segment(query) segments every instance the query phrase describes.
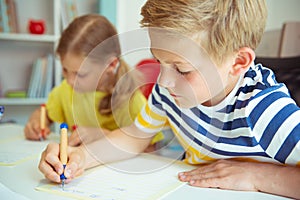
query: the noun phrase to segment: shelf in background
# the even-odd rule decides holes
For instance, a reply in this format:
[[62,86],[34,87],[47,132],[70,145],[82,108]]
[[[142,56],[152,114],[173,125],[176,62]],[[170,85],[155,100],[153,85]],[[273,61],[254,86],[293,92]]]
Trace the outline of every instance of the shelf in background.
[[0,40],[10,40],[17,41],[40,42],[54,42],[58,40],[59,36],[51,35],[44,35],[46,34],[38,35],[31,34],[17,33],[0,33]]
[[0,105],[39,105],[45,103],[47,100],[47,98],[0,98]]

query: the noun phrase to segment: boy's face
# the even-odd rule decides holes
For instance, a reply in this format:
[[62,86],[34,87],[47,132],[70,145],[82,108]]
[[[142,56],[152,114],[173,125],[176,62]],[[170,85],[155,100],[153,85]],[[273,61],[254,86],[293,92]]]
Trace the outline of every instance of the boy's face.
[[160,74],[158,79],[158,83],[162,86],[166,88],[179,106],[185,108],[193,107],[201,103],[208,101],[210,97],[209,90],[204,78],[201,75],[196,69],[196,68],[189,63],[178,56],[169,52],[162,50],[152,49],[152,53],[155,58],[160,62]]
[[219,102],[226,96],[226,92],[227,78],[230,70],[227,63],[226,65],[217,67],[210,59],[202,48],[195,44],[188,39],[175,39],[171,37],[155,36],[149,32],[151,41],[151,50],[154,57],[160,62],[161,66],[158,82],[161,86],[166,88],[174,99],[177,105],[183,108],[189,108],[194,107],[200,104],[209,106]]

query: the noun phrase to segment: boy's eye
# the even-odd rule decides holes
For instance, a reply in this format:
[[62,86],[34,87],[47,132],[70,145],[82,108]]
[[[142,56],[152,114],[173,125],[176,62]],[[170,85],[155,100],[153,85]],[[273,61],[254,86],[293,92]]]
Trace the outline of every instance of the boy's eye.
[[176,70],[179,74],[184,75],[186,75],[190,73],[192,71],[184,71],[186,72],[180,71],[177,67]]
[[182,70],[180,66],[176,64],[174,64],[174,67],[178,73],[182,75],[186,75],[190,73],[192,71],[188,70]]

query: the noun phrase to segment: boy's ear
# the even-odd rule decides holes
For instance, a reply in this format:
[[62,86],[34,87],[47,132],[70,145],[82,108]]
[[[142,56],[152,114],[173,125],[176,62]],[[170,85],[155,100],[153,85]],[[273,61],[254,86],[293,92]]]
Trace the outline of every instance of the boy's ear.
[[248,69],[252,63],[255,58],[255,53],[251,48],[247,47],[240,48],[235,59],[235,61],[230,71],[231,74],[236,76],[241,74],[248,70]]

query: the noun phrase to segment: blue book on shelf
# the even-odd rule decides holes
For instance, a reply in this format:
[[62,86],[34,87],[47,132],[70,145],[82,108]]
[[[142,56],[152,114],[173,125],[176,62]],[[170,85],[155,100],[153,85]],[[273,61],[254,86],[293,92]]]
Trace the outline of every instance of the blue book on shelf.
[[38,60],[35,60],[32,66],[31,75],[30,74],[30,79],[27,92],[27,97],[30,98],[32,97],[33,89],[34,80],[34,76],[37,66],[36,67],[37,61]]
[[2,14],[2,4],[0,1],[0,32],[1,32],[5,31],[3,29]]
[[48,95],[52,88],[53,84],[53,70],[54,72],[53,66],[54,62],[54,58],[52,54],[48,54],[47,59],[47,66],[46,75],[44,91],[43,97],[48,97]]
[[37,85],[37,89],[35,97],[37,98],[41,98],[44,97],[44,90],[46,82],[46,75],[47,61],[46,57],[43,57],[39,58],[40,62],[39,61],[40,66],[39,67],[38,80]]
[[41,64],[42,66],[41,60],[39,57],[34,63],[32,69],[29,85],[27,95],[28,98],[35,98],[39,97],[37,95],[38,89],[38,85],[41,84],[41,78],[42,70]]
[[36,79],[36,83],[34,84],[33,97],[33,98],[37,98],[39,97],[38,94],[39,88],[41,84],[42,76],[42,59],[38,58],[37,61],[37,67],[36,74],[34,76],[36,77],[35,81]]
[[3,32],[9,33],[10,31],[9,21],[8,14],[8,8],[5,0],[0,0],[1,8],[1,14],[2,20]]

